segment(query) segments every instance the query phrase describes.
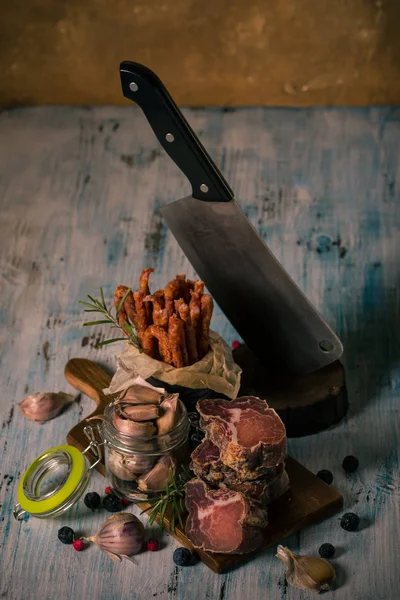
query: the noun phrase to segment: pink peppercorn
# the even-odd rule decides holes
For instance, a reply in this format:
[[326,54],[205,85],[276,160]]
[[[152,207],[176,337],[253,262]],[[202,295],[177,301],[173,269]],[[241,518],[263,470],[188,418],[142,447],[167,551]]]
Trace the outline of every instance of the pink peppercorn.
[[234,340],[232,343],[232,349],[234,349],[234,350],[240,347],[241,345],[241,344],[238,340]]
[[147,550],[152,551],[157,551],[159,546],[159,544],[158,540],[154,539],[149,539],[146,543]]
[[126,498],[122,498],[121,501],[122,505],[125,506],[129,506],[131,504],[130,500],[129,500]]
[[74,549],[79,552],[84,550],[85,546],[82,540],[80,539],[78,539],[74,541],[73,544]]
[[111,493],[112,493],[112,488],[109,486],[105,488],[105,494],[107,494],[107,495]]

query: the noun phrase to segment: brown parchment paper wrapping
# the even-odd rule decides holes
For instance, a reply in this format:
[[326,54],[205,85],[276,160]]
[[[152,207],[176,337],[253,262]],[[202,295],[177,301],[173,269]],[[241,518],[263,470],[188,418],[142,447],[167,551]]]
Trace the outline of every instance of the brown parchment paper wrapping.
[[210,350],[200,361],[188,367],[176,368],[163,362],[154,359],[139,351],[140,350],[131,344],[127,344],[125,348],[117,358],[117,370],[108,388],[102,390],[106,394],[114,394],[119,393],[133,385],[139,376],[145,379],[152,377],[171,385],[178,385],[192,389],[211,389],[232,399],[236,398],[240,389],[241,368],[234,362],[231,349],[225,341],[216,332],[210,331]]

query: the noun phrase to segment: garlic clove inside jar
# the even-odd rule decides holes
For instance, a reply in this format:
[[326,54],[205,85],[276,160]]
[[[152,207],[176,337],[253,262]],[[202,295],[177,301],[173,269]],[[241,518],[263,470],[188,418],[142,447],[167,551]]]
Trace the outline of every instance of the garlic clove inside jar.
[[152,469],[156,461],[156,457],[136,454],[130,456],[110,449],[108,456],[108,468],[115,476],[124,481],[136,481],[141,474],[147,472]]
[[173,429],[178,423],[182,415],[179,400],[179,394],[172,394],[168,396],[163,400],[160,406],[160,415],[157,421],[157,429],[159,435],[167,433]]
[[166,481],[168,481],[171,469],[174,475],[176,471],[176,461],[171,455],[161,457],[151,471],[146,474],[141,476],[138,480],[138,487],[141,491],[150,492],[156,492],[164,489]]

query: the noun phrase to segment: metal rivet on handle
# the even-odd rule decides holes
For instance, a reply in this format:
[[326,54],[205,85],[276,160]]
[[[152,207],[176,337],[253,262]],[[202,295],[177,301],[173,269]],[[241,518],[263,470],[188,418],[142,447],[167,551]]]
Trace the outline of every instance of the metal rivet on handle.
[[334,347],[333,343],[329,340],[321,340],[319,343],[319,345],[320,349],[324,352],[331,352],[334,348]]
[[170,143],[174,141],[174,137],[173,134],[169,133],[167,133],[165,137],[166,141],[170,142]]
[[129,85],[129,89],[133,92],[136,92],[138,90],[138,86],[135,82],[131,82]]
[[200,189],[203,193],[207,193],[209,190],[208,186],[204,183],[200,185]]

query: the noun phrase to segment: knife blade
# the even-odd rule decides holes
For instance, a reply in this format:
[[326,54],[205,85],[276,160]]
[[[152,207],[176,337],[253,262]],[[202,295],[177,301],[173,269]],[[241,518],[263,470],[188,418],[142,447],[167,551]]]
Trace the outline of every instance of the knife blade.
[[150,69],[138,63],[125,61],[119,65],[123,95],[140,106],[160,143],[191,183],[192,195],[166,205],[160,211],[186,256],[232,325],[262,363],[279,370],[295,374],[305,374],[321,368],[338,359],[344,351],[340,340],[299,288],[260,237],[235,200],[231,189],[202,145],[161,81]]

